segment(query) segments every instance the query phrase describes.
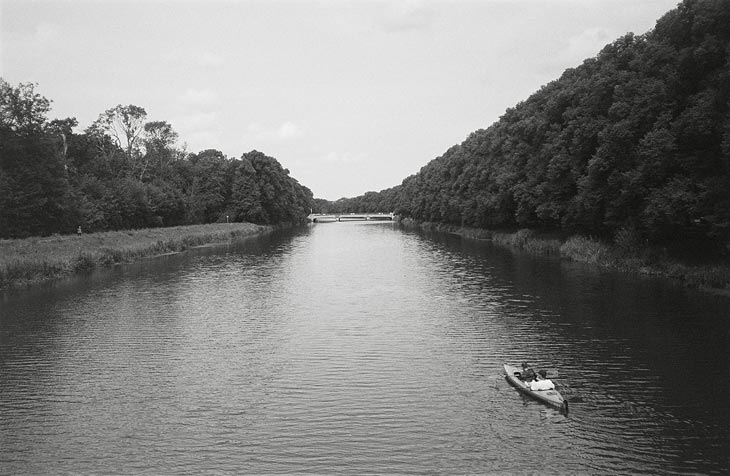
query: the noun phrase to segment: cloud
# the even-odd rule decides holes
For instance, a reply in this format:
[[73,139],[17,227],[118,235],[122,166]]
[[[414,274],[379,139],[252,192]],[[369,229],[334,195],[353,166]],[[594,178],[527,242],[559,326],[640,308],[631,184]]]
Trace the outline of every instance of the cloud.
[[273,141],[290,140],[302,137],[304,136],[303,130],[296,124],[290,121],[286,121],[277,127],[265,127],[258,123],[249,124],[246,134],[248,138],[254,140]]
[[585,30],[580,33],[569,38],[558,56],[561,61],[576,65],[580,64],[584,59],[596,56],[605,45],[616,39],[619,35],[605,28],[594,27]]
[[14,52],[20,57],[27,59],[27,54],[42,54],[54,49],[59,49],[63,39],[61,31],[57,25],[47,22],[40,22],[31,29],[17,30],[10,29],[2,35],[2,42],[0,42],[0,53]]
[[379,29],[388,33],[395,33],[429,29],[435,17],[433,10],[426,7],[424,2],[420,0],[401,0],[393,2],[387,2],[384,9],[376,20]]
[[209,149],[216,149],[220,150],[221,139],[219,131],[204,130],[191,132],[185,135],[185,143],[189,152],[197,153]]
[[169,122],[187,145],[190,152],[197,152],[207,149],[219,149],[221,145],[221,134],[222,128],[218,113],[219,99],[218,94],[209,89],[188,88],[174,98],[174,115],[170,118]]
[[356,154],[348,153],[350,152],[339,153],[332,151],[323,157],[324,161],[331,164],[336,164],[351,165],[363,162],[366,158],[366,154],[362,153]]
[[198,130],[202,128],[207,128],[215,125],[217,121],[217,114],[214,112],[189,112],[177,116],[172,123],[173,126],[181,131],[189,131]]
[[31,42],[32,45],[37,48],[44,48],[57,42],[60,36],[59,28],[55,25],[46,22],[36,25]]
[[218,94],[209,89],[203,89],[199,90],[195,89],[187,89],[183,94],[178,97],[178,99],[183,106],[190,107],[207,107],[215,105],[218,101]]
[[165,58],[169,61],[191,67],[198,68],[216,68],[222,65],[224,61],[222,56],[209,50],[198,48],[192,48],[194,49],[172,51],[165,54]]
[[220,148],[220,137],[221,129],[216,112],[193,111],[185,111],[170,119],[170,123],[187,145],[190,152],[198,152],[202,150],[213,148]]
[[190,151],[195,152],[211,148],[221,148],[221,133],[222,129],[218,111],[220,101],[217,93],[210,89],[205,88],[201,89],[189,88],[175,96],[174,103],[175,114],[171,117],[169,122],[185,141]]
[[277,131],[277,136],[283,139],[297,138],[303,136],[303,132],[300,127],[292,122],[288,121],[282,124]]

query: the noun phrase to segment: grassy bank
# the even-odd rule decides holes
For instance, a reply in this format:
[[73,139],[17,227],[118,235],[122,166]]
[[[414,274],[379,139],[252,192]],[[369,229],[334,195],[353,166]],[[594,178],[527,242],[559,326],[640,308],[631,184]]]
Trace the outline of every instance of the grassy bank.
[[128,263],[142,258],[183,251],[190,248],[207,244],[225,242],[235,239],[271,231],[272,227],[255,225],[248,223],[232,223],[228,224],[213,224],[85,234],[11,240],[0,240],[0,289],[45,281],[98,267],[108,267],[118,263]]
[[431,223],[416,223],[412,221],[404,220],[405,226],[417,226],[424,229],[458,234],[469,238],[490,240],[496,244],[536,255],[549,255],[624,272],[660,276],[676,279],[693,288],[702,288],[730,295],[730,260],[710,264],[695,265],[684,263],[670,256],[663,250],[639,245],[626,236],[619,236],[615,243],[608,243],[592,238],[581,236],[559,237],[541,234],[525,229],[512,233],[469,228]]

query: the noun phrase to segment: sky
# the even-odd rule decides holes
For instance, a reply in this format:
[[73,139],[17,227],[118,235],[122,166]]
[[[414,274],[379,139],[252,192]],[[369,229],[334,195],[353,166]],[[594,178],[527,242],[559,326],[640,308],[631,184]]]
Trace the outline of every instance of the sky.
[[49,119],[76,117],[80,133],[106,110],[119,104],[145,107],[148,121],[169,121],[189,153],[215,148],[234,158],[255,149],[277,159],[299,182],[312,190],[315,197],[335,200],[393,187],[476,130],[489,127],[505,112],[572,67],[597,54],[602,47],[629,32],[642,34],[653,28],[660,16],[677,6],[679,0],[404,0],[400,1],[308,0],[153,0],[0,0],[0,76],[11,84],[37,83],[36,92],[53,101]]

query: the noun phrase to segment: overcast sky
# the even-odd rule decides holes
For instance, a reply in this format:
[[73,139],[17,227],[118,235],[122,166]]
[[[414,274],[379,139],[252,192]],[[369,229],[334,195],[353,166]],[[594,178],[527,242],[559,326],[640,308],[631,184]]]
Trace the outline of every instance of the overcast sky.
[[0,0],[0,75],[14,86],[21,82],[39,83],[36,91],[54,102],[49,118],[77,117],[80,133],[105,110],[119,104],[145,107],[149,120],[169,121],[191,153],[212,148],[234,157],[255,149],[274,157],[317,197],[333,200],[392,187],[477,129],[489,127],[508,109],[583,60],[596,55],[601,47],[628,32],[646,33],[664,13],[676,7],[678,0],[492,0],[470,1],[256,1]]

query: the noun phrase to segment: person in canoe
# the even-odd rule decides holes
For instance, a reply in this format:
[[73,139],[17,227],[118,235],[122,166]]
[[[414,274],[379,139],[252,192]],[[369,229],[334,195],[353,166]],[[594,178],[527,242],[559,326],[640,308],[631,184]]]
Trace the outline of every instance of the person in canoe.
[[525,382],[529,382],[536,379],[536,374],[532,368],[531,368],[527,362],[522,362],[522,369],[519,378]]
[[555,385],[551,380],[547,378],[547,374],[546,370],[539,370],[535,380],[528,383],[530,389],[534,391],[543,390],[551,390],[555,389]]

